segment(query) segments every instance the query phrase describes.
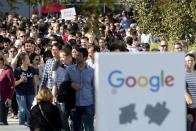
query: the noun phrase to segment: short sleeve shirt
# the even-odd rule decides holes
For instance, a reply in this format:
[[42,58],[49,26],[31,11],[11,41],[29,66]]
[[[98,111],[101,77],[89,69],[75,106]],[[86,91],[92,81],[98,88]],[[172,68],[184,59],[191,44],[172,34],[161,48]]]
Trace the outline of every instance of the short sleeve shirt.
[[16,80],[16,81],[20,79],[21,77],[25,76],[27,77],[27,81],[22,82],[18,85],[15,87],[16,91],[16,94],[19,95],[34,95],[34,88],[33,77],[35,74],[34,68],[30,66],[28,66],[28,70],[26,71],[22,70],[21,67],[16,68],[14,71],[14,77]]

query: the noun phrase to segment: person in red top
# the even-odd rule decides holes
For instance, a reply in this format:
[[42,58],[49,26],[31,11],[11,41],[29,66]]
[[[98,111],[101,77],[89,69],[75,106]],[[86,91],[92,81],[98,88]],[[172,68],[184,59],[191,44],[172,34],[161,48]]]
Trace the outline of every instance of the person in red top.
[[11,71],[10,67],[6,66],[7,62],[3,54],[0,51],[0,122],[5,125],[8,125],[7,118],[8,113],[8,109],[11,105],[11,100],[13,96],[15,87],[15,84],[12,69]]

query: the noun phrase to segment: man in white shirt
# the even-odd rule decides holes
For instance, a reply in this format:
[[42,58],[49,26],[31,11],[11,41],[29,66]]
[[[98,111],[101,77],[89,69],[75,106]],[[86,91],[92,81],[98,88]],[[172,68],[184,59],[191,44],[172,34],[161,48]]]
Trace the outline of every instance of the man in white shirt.
[[100,52],[100,50],[99,46],[95,45],[91,45],[88,50],[88,57],[89,57],[87,61],[86,60],[87,65],[88,65],[94,69],[95,69],[95,62],[94,53],[99,52]]
[[130,52],[135,53],[136,52],[140,52],[136,49],[137,48],[133,46],[133,41],[132,37],[128,36],[129,37],[126,37],[125,43],[127,47],[127,48],[129,51]]
[[104,38],[100,38],[99,40],[100,52],[109,52],[109,50],[107,48],[106,42]]

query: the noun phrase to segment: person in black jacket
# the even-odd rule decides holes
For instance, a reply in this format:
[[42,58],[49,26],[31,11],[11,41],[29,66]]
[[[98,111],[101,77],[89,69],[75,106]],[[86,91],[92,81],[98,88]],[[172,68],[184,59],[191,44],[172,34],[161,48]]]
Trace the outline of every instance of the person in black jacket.
[[62,127],[59,110],[58,109],[56,106],[51,103],[53,97],[51,91],[47,88],[41,88],[36,99],[37,99],[37,104],[31,109],[30,114],[30,130],[33,131],[55,131],[59,130],[60,131]]

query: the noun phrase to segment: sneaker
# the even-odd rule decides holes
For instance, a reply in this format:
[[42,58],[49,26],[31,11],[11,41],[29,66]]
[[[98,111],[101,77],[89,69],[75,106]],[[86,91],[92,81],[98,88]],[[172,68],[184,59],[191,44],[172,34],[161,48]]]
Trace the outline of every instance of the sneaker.
[[24,126],[30,127],[28,123],[26,122],[25,121]]

